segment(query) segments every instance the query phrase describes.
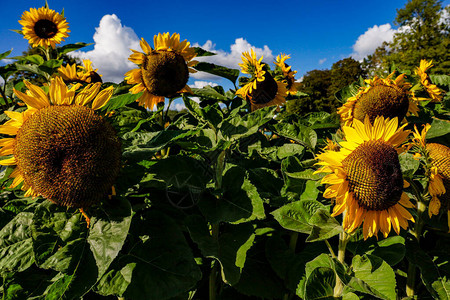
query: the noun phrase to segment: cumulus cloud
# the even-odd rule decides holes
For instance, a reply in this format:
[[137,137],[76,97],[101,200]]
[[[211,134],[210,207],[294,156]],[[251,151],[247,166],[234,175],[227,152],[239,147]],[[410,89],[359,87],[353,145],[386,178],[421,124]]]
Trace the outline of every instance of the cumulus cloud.
[[[234,44],[231,45],[229,51],[225,51],[221,49],[215,49],[216,45],[209,39],[204,45],[193,44],[193,46],[202,48],[208,51],[217,54],[213,56],[208,56],[195,58],[195,60],[212,63],[230,68],[236,69],[240,68],[238,64],[242,62],[241,56],[243,52],[249,52],[251,48],[254,50],[258,58],[263,56],[263,61],[267,63],[271,63],[274,59],[274,54],[273,56],[272,51],[266,44],[261,48],[251,45],[248,41],[243,38],[237,38]],[[198,72],[191,75],[194,78],[198,79],[211,80],[220,78],[204,72]]]
[[203,81],[195,81],[194,83],[189,85],[192,88],[198,88],[200,89],[204,87],[209,85],[209,86],[213,87],[218,86],[218,84],[213,82]]
[[124,74],[137,66],[128,60],[128,56],[132,53],[130,49],[140,50],[139,39],[132,28],[122,25],[120,20],[115,14],[103,16],[99,24],[93,37],[95,44],[93,50],[85,52],[83,51],[76,51],[71,55],[84,59],[89,59],[93,62],[93,66],[99,69],[98,72],[103,75],[103,81],[121,82],[124,78]]
[[320,64],[318,65],[321,65],[326,62],[327,58],[322,58],[324,59],[320,59],[318,63]]
[[381,46],[383,42],[392,42],[394,35],[398,30],[392,28],[390,24],[379,25],[375,25],[367,30],[364,34],[360,35],[357,40],[353,46],[353,52],[351,55],[354,59],[358,60],[362,60],[368,55],[373,53],[377,47]]

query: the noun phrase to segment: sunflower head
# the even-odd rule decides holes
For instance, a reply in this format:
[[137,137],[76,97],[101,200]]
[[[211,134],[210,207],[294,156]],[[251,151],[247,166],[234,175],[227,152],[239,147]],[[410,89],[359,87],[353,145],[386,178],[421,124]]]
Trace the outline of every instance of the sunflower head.
[[113,128],[102,116],[98,115],[95,111],[103,106],[110,98],[112,94],[112,87],[100,91],[100,83],[90,84],[78,91],[78,85],[68,88],[60,77],[52,78],[47,94],[43,89],[28,82],[24,82],[29,90],[25,93],[15,90],[16,96],[27,104],[28,109],[22,113],[12,112],[7,113],[11,120],[0,126],[0,133],[16,136],[0,140],[1,152],[5,154],[13,154],[9,159],[0,161],[1,165],[16,165],[11,175],[14,179],[11,187],[15,187],[22,183],[22,189],[26,190],[26,196],[36,196],[40,195],[60,205],[86,208],[100,201],[109,193],[120,168],[121,144]]
[[143,92],[142,96],[138,99],[139,104],[151,110],[156,103],[163,102],[165,97],[171,97],[180,92],[189,92],[190,90],[186,84],[189,77],[189,72],[196,72],[192,68],[197,62],[191,60],[196,56],[195,49],[190,47],[190,43],[186,41],[180,42],[180,35],[175,33],[170,36],[169,33],[155,35],[154,40],[154,49],[142,38],[140,45],[144,53],[133,50],[133,54],[130,55],[129,60],[137,64],[139,68],[131,70],[124,75],[128,84],[135,84],[130,91],[134,94]]
[[341,107],[337,109],[345,125],[350,125],[355,119],[362,121],[368,116],[372,124],[377,116],[382,116],[386,118],[397,118],[401,120],[409,113],[417,114],[418,109],[414,97],[410,90],[411,85],[404,80],[405,74],[399,75],[396,79],[392,79],[393,72],[387,78],[383,79],[375,76],[375,78],[366,80],[366,86],[360,88],[357,94],[353,97],[348,98],[346,103]]
[[281,80],[282,82],[286,83],[287,93],[291,95],[295,95],[297,93],[300,83],[296,82],[295,77],[295,73],[296,75],[297,71],[292,71],[290,66],[284,62],[291,57],[288,55],[282,54],[278,56],[277,56],[276,60],[274,64],[280,69],[282,73]]
[[[425,89],[429,95],[433,103],[434,102],[440,102],[443,98],[443,94],[444,92],[435,85],[433,84],[432,83],[427,73],[426,73],[428,69],[429,69],[433,66],[432,61],[429,61],[422,59],[419,66],[415,70],[415,74],[420,77],[420,81],[422,85]],[[423,100],[430,100],[427,98],[423,98]]]
[[102,83],[101,75],[97,73],[98,69],[93,69],[91,60],[85,59],[83,62],[83,66],[77,66],[77,64],[62,66],[58,68],[58,72],[59,76],[63,79],[65,83],[95,83],[99,82]]
[[282,82],[275,80],[273,76],[268,72],[265,66],[261,63],[262,57],[258,60],[252,48],[250,53],[246,52],[242,54],[243,63],[240,64],[242,72],[252,76],[248,82],[242,87],[236,91],[236,95],[240,96],[244,99],[250,102],[252,111],[263,107],[283,104],[287,95],[286,85]]
[[32,8],[28,11],[25,11],[22,15],[21,20],[18,22],[23,26],[22,31],[24,38],[28,40],[33,47],[41,46],[45,48],[51,47],[55,49],[55,45],[61,43],[67,37],[70,31],[68,28],[68,24],[63,16],[53,10],[46,7],[42,7],[38,9]]
[[346,141],[340,142],[341,147],[338,151],[328,150],[318,156],[320,168],[317,172],[323,172],[330,173],[323,178],[322,183],[329,184],[323,197],[335,199],[336,203],[333,210],[333,217],[346,211],[343,223],[345,231],[352,232],[364,222],[363,231],[365,239],[381,231],[385,237],[390,233],[391,225],[398,234],[401,227],[406,229],[408,225],[408,220],[414,221],[412,216],[404,207],[412,207],[408,197],[403,191],[404,183],[397,152],[401,151],[400,146],[410,133],[397,126],[397,119],[388,120],[378,116],[372,125],[367,116],[363,123],[358,120],[353,121],[352,126],[344,126],[343,130],[345,134]]
[[[429,188],[430,194],[438,197],[441,203],[441,208],[446,210],[450,210],[450,148],[444,145],[436,143],[429,143],[425,145],[427,150],[428,150],[432,165],[434,168],[435,172],[432,174]],[[436,176],[439,178],[432,178]]]

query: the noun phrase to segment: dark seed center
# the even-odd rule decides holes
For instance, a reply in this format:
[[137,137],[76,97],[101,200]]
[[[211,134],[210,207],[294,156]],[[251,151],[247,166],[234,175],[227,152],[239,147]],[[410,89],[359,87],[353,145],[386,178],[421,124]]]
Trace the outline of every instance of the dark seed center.
[[34,26],[34,30],[36,34],[39,38],[46,39],[51,38],[56,35],[57,31],[57,25],[53,22],[49,20],[43,19],[38,21],[37,21]]
[[349,183],[349,189],[353,194],[359,205],[368,210],[384,210],[396,204],[401,199],[403,184],[403,180],[397,152],[393,147],[381,141],[368,141],[358,147],[343,160],[343,165],[346,172]]
[[97,203],[109,193],[119,171],[121,154],[120,143],[111,125],[89,108],[82,106],[72,106],[50,106],[39,110],[26,120],[17,133],[14,149],[14,156],[25,182],[37,192],[57,204],[74,207],[87,207]]
[[274,99],[276,95],[278,90],[278,86],[276,82],[271,75],[266,72],[264,76],[266,77],[263,81],[259,81],[258,80],[256,89],[253,89],[251,93],[250,92],[251,99],[252,100],[250,100],[252,104],[264,104],[268,103]]
[[141,67],[142,75],[142,79],[145,86],[150,93],[157,96],[171,97],[172,96],[185,87],[189,77],[189,70],[183,56],[171,51],[154,51],[146,57],[144,64]]
[[377,116],[383,116],[386,118],[392,118],[396,117],[402,121],[408,111],[409,103],[408,95],[399,87],[393,86],[378,85],[373,87],[366,93],[362,95],[360,99],[356,102],[354,112],[354,118],[355,118],[363,122],[367,114],[369,117],[372,124]]

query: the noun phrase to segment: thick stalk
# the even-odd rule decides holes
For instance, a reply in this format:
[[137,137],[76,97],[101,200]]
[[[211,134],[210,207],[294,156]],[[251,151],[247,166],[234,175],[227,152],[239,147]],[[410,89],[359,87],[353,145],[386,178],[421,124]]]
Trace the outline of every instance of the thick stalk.
[[[217,292],[217,279],[219,271],[219,265],[217,261],[214,259],[211,263],[211,272],[209,276],[209,300],[216,300]],[[219,232],[219,224],[212,224],[211,227],[211,234],[215,242],[218,242]]]
[[[426,209],[426,205],[422,196],[416,185],[412,182],[410,182],[411,186],[413,189],[417,199],[417,216],[414,228],[411,233],[419,244],[420,240],[420,236],[421,237],[424,224],[423,219],[423,215]],[[415,293],[416,266],[411,262],[409,262],[407,277],[406,291],[407,297],[413,297]]]
[[[349,239],[349,235],[347,233],[343,232],[339,234],[339,240],[338,253],[337,258],[340,263],[345,264],[345,253],[347,244]],[[334,297],[340,297],[342,293],[344,286],[344,285],[337,274],[336,275],[336,284],[334,290]]]
[[[291,232],[289,244],[289,249],[292,250],[293,253],[295,253],[295,250],[297,246],[298,236],[298,232]],[[284,295],[283,300],[287,300],[291,298],[291,294],[289,292]]]
[[[216,300],[217,292],[217,280],[220,266],[217,261],[213,260],[211,263],[211,272],[209,278],[209,300]],[[226,152],[224,149],[219,155],[216,162],[215,167],[215,186],[216,190],[220,190],[222,186],[222,182],[223,172],[225,165]],[[211,224],[211,235],[214,241],[218,244],[219,234],[219,224]]]

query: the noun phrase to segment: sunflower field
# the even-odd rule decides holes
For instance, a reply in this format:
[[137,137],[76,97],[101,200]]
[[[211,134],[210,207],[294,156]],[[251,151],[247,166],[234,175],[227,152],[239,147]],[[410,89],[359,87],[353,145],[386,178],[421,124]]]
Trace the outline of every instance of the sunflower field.
[[[133,49],[129,59],[136,66],[125,74],[122,83],[103,82],[101,72],[87,59],[81,64],[66,63],[64,57],[88,44],[82,43],[59,45],[71,33],[64,15],[46,6],[23,12],[18,33],[27,39],[37,54],[9,57],[11,51],[0,54],[0,59],[8,58],[13,62],[0,67],[4,84],[0,86],[1,123],[0,128],[0,293],[3,299],[142,299],[150,300],[215,299],[450,299],[450,76],[429,74],[434,62],[423,59],[413,70],[392,69],[390,75],[361,79],[335,93],[340,105],[336,113],[312,112],[301,116],[287,113],[285,103],[301,97],[296,73],[286,62],[291,56],[282,53],[272,62],[265,62],[252,51],[242,53],[242,63],[232,69],[195,59],[215,54],[190,44],[176,33],[160,33],[141,39],[140,49]],[[190,73],[201,71],[230,80],[231,89],[225,90],[222,86],[191,88],[187,85]],[[186,110],[173,114],[169,107],[175,100],[184,102]]]

